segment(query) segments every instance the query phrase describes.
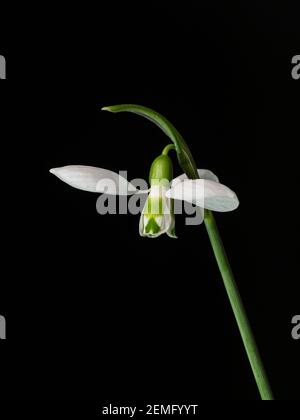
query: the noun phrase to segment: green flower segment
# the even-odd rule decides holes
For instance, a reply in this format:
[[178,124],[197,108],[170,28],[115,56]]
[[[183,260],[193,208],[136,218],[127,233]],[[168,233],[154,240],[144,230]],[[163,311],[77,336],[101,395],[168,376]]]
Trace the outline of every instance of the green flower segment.
[[167,192],[173,179],[173,164],[167,153],[175,147],[172,145],[166,147],[160,156],[155,159],[151,166],[149,178],[151,189],[141,216],[140,223],[140,232],[141,236],[153,238],[157,237],[165,233],[172,238],[176,238],[175,231],[175,219],[172,199],[166,197]]
[[145,219],[148,218],[147,224],[144,230],[144,234],[151,236],[155,236],[158,234],[159,234],[161,227],[161,221],[158,221],[158,219],[163,219],[158,215],[152,215],[154,216],[145,215]]

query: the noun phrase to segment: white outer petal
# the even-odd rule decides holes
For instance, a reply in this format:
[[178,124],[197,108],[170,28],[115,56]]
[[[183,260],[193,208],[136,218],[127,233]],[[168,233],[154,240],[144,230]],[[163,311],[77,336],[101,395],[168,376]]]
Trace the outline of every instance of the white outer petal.
[[[218,182],[219,182],[219,179],[212,171],[204,169],[198,169],[198,174],[200,179],[204,179],[213,181]],[[187,175],[185,174],[183,174],[177,177],[172,180],[171,187],[172,187],[181,182],[188,179]]]
[[137,189],[124,178],[112,171],[100,168],[78,165],[71,165],[63,167],[50,169],[50,172],[69,185],[75,188],[86,191],[111,194],[116,195],[130,195],[136,193]]
[[183,200],[195,204],[200,207],[215,211],[224,212],[235,210],[239,204],[239,200],[234,192],[224,185],[210,180],[198,179],[200,180],[186,180],[170,188],[166,194],[166,196],[174,199]]
[[151,190],[152,189],[142,190],[138,189],[140,190],[136,190],[135,194],[134,192],[135,195],[144,194],[149,194]]

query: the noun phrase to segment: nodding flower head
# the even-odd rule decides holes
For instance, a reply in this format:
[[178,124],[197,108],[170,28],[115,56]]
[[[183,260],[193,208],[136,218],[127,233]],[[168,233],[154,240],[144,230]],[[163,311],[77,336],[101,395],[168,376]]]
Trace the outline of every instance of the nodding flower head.
[[170,187],[170,183],[173,178],[173,168],[172,161],[165,150],[163,154],[156,158],[151,167],[149,179],[151,188],[140,219],[140,235],[144,237],[155,238],[165,233],[172,238],[176,238],[175,231],[175,220],[173,204],[173,200],[167,197],[166,194]]
[[50,172],[69,185],[81,190],[112,195],[123,195],[148,194],[140,219],[139,231],[142,237],[155,238],[165,233],[172,238],[176,238],[175,229],[174,200],[181,200],[195,205],[202,209],[199,223],[203,222],[205,209],[222,212],[232,211],[238,207],[239,202],[235,193],[227,187],[219,183],[218,178],[211,171],[202,169],[198,170],[199,179],[189,180],[185,174],[173,179],[173,165],[168,153],[171,147],[167,146],[159,157],[154,160],[150,170],[150,190],[138,190],[123,177],[116,173],[106,169],[86,166],[74,165],[51,169]]
[[[144,237],[155,238],[165,233],[170,237],[176,238],[175,231],[174,200],[181,200],[200,207],[200,214],[197,220],[200,224],[204,219],[204,209],[223,212],[232,211],[238,207],[239,201],[235,193],[224,185],[220,184],[217,176],[208,170],[196,169],[195,162],[185,141],[172,124],[165,118],[156,112],[147,108],[136,105],[118,105],[102,109],[112,112],[132,112],[147,118],[161,128],[166,135],[172,140],[173,144],[167,145],[160,156],[155,159],[151,166],[150,173],[150,190],[139,190],[120,175],[110,170],[88,166],[74,165],[51,169],[50,172],[69,185],[78,189],[93,192],[119,196],[141,194],[148,194],[140,219],[140,235]],[[185,173],[173,180],[173,167],[172,162],[168,154],[170,150],[176,150],[178,161]]]

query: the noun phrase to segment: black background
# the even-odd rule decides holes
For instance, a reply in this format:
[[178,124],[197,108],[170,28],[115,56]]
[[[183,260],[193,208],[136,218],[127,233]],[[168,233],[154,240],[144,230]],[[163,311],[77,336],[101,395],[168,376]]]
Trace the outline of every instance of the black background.
[[[239,195],[241,206],[236,212],[216,216],[276,397],[281,400],[300,399],[299,343],[291,338],[291,318],[299,312],[299,277],[297,265],[298,203],[297,196],[300,82],[291,79],[292,57],[300,53],[299,21],[295,4],[287,2],[277,7],[272,1],[232,3],[212,2],[182,7],[155,5],[137,8],[72,9],[66,13],[58,9],[40,10],[37,19],[14,21],[3,29],[1,51],[7,60],[7,81],[1,82],[2,208],[2,265],[0,307],[7,320],[7,340],[1,342],[1,394],[5,399],[96,400],[99,407],[103,403],[199,402],[209,400],[259,400],[258,395],[207,236],[204,226],[186,227],[182,216],[177,218],[178,241],[164,237],[154,240],[139,238],[137,216],[99,216],[95,209],[96,195],[69,188],[47,172],[52,167],[74,164],[98,166],[116,171],[127,170],[129,178],[147,178],[150,164],[169,140],[147,120],[128,114],[116,115],[100,112],[102,106],[123,103],[138,103],[155,109],[169,118],[187,140],[200,168],[210,168]],[[175,162],[176,174],[181,170]]]

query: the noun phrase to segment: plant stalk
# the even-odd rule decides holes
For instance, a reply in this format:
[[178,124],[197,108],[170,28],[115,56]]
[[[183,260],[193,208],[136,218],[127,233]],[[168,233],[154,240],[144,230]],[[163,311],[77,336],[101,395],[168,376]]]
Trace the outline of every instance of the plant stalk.
[[206,210],[205,215],[205,224],[209,237],[223,280],[241,335],[249,360],[253,372],[262,400],[266,401],[270,401],[274,400],[273,394],[253,333],[236,283],[219,233],[213,213],[210,211]]

